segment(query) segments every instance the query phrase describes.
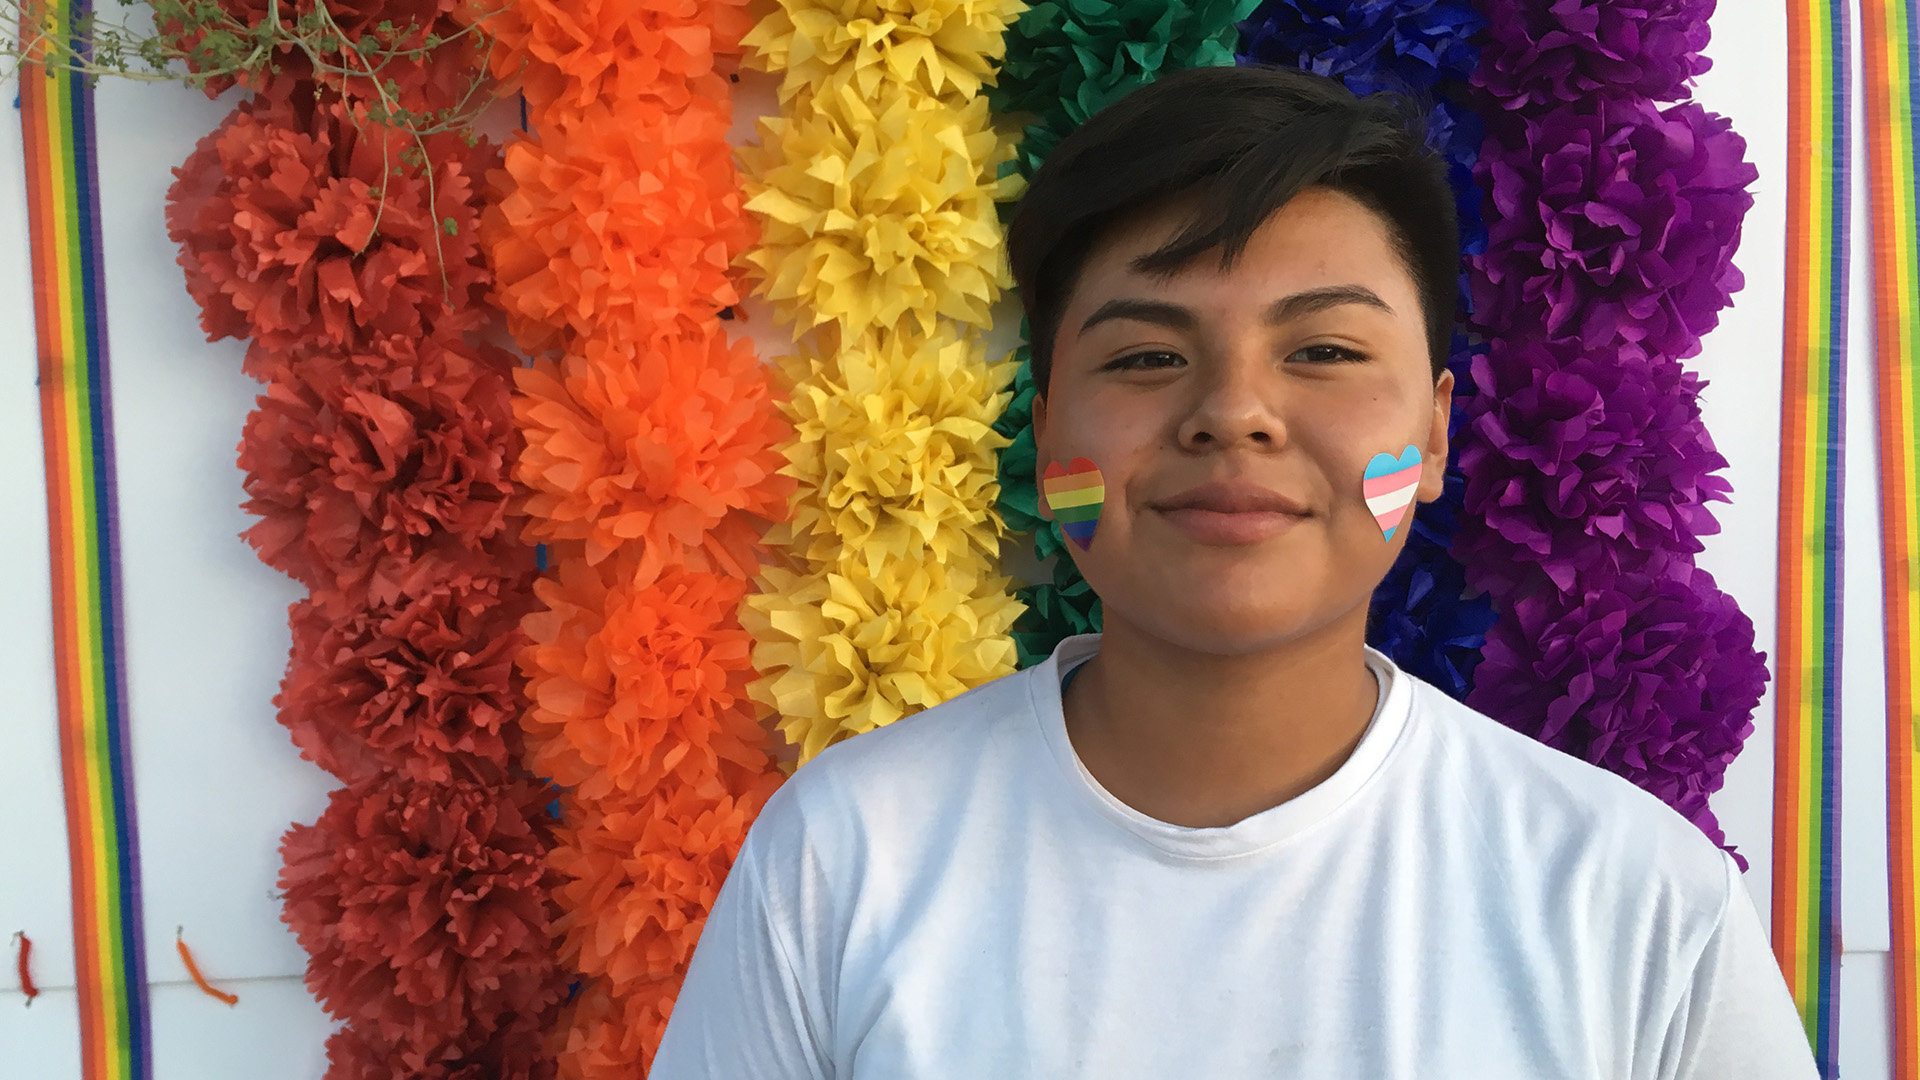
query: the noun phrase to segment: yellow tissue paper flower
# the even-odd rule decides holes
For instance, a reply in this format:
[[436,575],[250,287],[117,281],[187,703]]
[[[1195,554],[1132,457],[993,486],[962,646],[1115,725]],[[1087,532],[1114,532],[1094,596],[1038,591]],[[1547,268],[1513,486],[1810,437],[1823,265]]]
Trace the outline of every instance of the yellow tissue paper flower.
[[878,99],[865,100],[850,83],[819,95],[792,116],[760,120],[762,145],[742,149],[748,204],[762,225],[761,243],[743,258],[760,272],[759,293],[771,301],[778,315],[803,331],[833,323],[844,341],[872,330],[896,330],[906,321],[931,337],[939,315],[980,328],[989,325],[991,305],[1009,283],[1002,231],[995,206],[998,168],[1011,149],[994,131],[984,96],[958,108],[900,84],[887,83]]
[[791,521],[775,525],[766,542],[798,552],[816,566],[844,557],[865,560],[870,574],[894,559],[950,561],[973,551],[994,559],[1004,528],[995,507],[999,492],[996,451],[1010,442],[991,428],[1009,400],[1015,362],[986,363],[981,342],[947,332],[935,338],[870,334],[826,356],[810,353],[785,358],[780,362],[793,387],[781,405],[796,433],[781,449],[791,463],[778,471],[799,481]]
[[831,743],[943,702],[1015,669],[1016,651],[1008,632],[1024,606],[1008,595],[1008,579],[982,572],[979,559],[951,563],[895,562],[876,576],[857,560],[804,575],[770,566],[759,579],[761,594],[747,596],[739,618],[756,639],[752,662],[766,676],[749,685],[750,696],[779,713],[779,727],[805,763]]
[[933,95],[952,95],[963,101],[975,97],[984,83],[991,83],[996,62],[1005,54],[1004,31],[1028,6],[1021,0],[783,0],[742,39],[749,64],[784,75],[779,92],[784,103],[801,91],[849,80],[863,97],[874,97],[883,78],[911,84]]

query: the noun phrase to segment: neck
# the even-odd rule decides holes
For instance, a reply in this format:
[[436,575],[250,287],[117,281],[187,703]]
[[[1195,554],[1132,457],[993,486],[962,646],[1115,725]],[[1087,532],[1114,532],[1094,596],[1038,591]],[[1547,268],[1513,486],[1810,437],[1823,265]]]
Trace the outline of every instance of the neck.
[[1189,827],[1224,827],[1296,797],[1332,776],[1356,748],[1377,705],[1378,685],[1363,661],[1365,605],[1313,632],[1257,652],[1229,655],[1194,651],[1156,639],[1108,609],[1099,654],[1084,665],[1063,702],[1068,735],[1078,756],[1101,785],[1122,802],[1158,820]]

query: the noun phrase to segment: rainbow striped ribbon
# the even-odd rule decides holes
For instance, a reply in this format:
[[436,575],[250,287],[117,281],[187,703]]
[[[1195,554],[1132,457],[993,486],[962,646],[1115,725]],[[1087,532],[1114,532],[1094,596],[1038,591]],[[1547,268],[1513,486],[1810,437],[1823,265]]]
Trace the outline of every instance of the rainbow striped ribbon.
[[1781,450],[1773,909],[1773,946],[1804,1021],[1822,1076],[1832,1078],[1838,1067],[1840,744],[1840,665],[1848,240],[1848,8],[1845,0],[1789,0],[1788,202]]
[[[70,71],[21,68],[20,86],[48,504],[58,709],[72,879],[72,901],[83,1064],[86,1080],[146,1080],[151,1074],[149,1020],[123,658],[115,488],[92,91]],[[39,25],[23,23],[22,41],[35,41],[33,31],[70,36],[74,20],[87,14],[86,0],[52,0],[27,7]]]
[[1920,195],[1915,169],[1916,66],[1920,66],[1915,0],[1862,0],[1862,37],[1874,280],[1874,307],[1879,409],[1884,597],[1886,619],[1889,852],[1892,954],[1893,1076],[1899,1080],[1920,1080],[1920,915],[1915,894],[1920,832],[1920,792],[1915,789],[1916,690],[1920,688],[1920,547],[1920,314]]

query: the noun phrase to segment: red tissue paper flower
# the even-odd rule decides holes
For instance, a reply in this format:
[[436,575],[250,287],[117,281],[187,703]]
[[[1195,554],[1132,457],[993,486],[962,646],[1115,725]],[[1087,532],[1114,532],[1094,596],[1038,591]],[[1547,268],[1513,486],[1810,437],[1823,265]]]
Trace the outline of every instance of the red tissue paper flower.
[[275,705],[304,756],[349,784],[368,782],[389,771],[420,782],[446,782],[457,777],[498,784],[508,776],[518,749],[515,721],[525,706],[513,676],[513,660],[524,641],[516,624],[523,603],[516,594],[523,581],[495,582],[455,587],[436,583],[423,593],[340,617],[305,599],[291,606],[292,659]]
[[768,768],[767,735],[748,696],[746,684],[756,676],[750,657],[752,641],[735,614],[747,585],[737,578],[675,567],[646,585],[632,582],[621,559],[596,568],[576,559],[561,562],[558,575],[536,581],[535,591],[545,606],[524,619],[534,642],[520,655],[532,707],[522,722],[531,749],[527,765],[587,800],[641,797],[669,778],[700,785],[721,774],[724,762],[756,774]]
[[740,40],[754,22],[743,0],[568,0],[516,0],[512,3],[484,0],[475,10],[498,45],[489,54],[492,73],[509,87],[517,85],[523,92],[539,129],[545,130],[550,107],[577,113],[601,101],[629,101],[647,97],[668,110],[681,109],[695,99],[719,100],[728,96],[726,72],[740,52]]
[[510,458],[514,437],[506,372],[512,361],[505,352],[427,338],[418,342],[388,340],[376,351],[305,357],[285,369],[285,378],[270,384],[247,422],[238,452],[250,511],[263,519],[244,534],[265,562],[313,588],[318,601],[337,614],[336,594],[351,594],[348,605],[391,604],[440,583],[497,576],[515,557],[525,558],[509,534]]
[[[383,90],[397,106],[423,112],[457,106],[471,83],[473,70],[484,63],[482,38],[465,27],[464,0],[330,0],[323,6],[344,44],[371,41],[378,49],[370,58],[347,48],[321,57],[325,70],[317,71],[307,51],[289,44],[277,47],[264,70],[208,79],[204,91],[213,98],[237,85],[267,97],[289,98],[318,83],[367,105],[380,100]],[[196,72],[204,69],[193,53],[224,27],[207,25],[190,28],[163,19],[155,28],[175,46],[188,52],[187,67]],[[258,28],[275,12],[275,0],[216,0],[217,7],[239,27]],[[313,18],[320,9],[314,0],[285,0],[276,6],[282,24],[291,27]]]
[[330,1066],[325,1080],[548,1080],[558,1075],[543,1027],[547,1024],[540,1014],[513,1017],[484,1042],[420,1064],[420,1056],[367,1034],[364,1030],[350,1027],[335,1032],[326,1043]]
[[497,196],[482,219],[481,235],[497,281],[495,299],[516,338],[530,351],[544,351],[596,335],[639,344],[700,329],[741,299],[731,265],[754,239],[754,227],[745,212],[727,133],[730,108],[726,100],[695,99],[675,112],[645,100],[597,106],[541,132],[539,141],[519,139],[506,147],[503,169],[490,175]]
[[245,337],[267,354],[297,348],[360,346],[381,335],[419,336],[472,329],[488,318],[484,303],[489,278],[478,248],[478,178],[492,159],[493,149],[450,134],[427,137],[424,150],[432,175],[403,160],[420,149],[402,133],[357,117],[338,101],[317,102],[296,96],[290,100],[256,99],[240,104],[178,169],[168,196],[167,225],[209,338]]
[[551,790],[524,780],[497,787],[457,780],[447,784],[421,784],[391,776],[335,792],[317,823],[292,827],[282,842],[283,917],[310,956],[305,984],[329,1013],[355,1027],[368,1048],[402,1065],[406,1075],[428,1075],[489,1046],[503,1032],[521,1042],[511,1055],[529,1056],[566,988],[552,950],[550,897],[558,881],[546,858],[553,839],[544,809]]

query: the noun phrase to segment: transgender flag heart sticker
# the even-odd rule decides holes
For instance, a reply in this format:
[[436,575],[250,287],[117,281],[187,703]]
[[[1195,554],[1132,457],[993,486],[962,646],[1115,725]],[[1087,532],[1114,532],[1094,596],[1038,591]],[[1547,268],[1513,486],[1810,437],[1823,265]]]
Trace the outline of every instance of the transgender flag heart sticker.
[[1097,525],[1097,520],[1104,501],[1104,483],[1102,474],[1096,465],[1088,459],[1079,456],[1066,467],[1057,462],[1050,462],[1043,475],[1043,502],[1049,516],[1058,521],[1063,534],[1083,550],[1089,550]]
[[1363,487],[1365,500],[1386,540],[1391,539],[1410,511],[1422,473],[1422,456],[1417,446],[1409,444],[1398,457],[1385,453],[1376,454],[1369,462],[1364,472]]

